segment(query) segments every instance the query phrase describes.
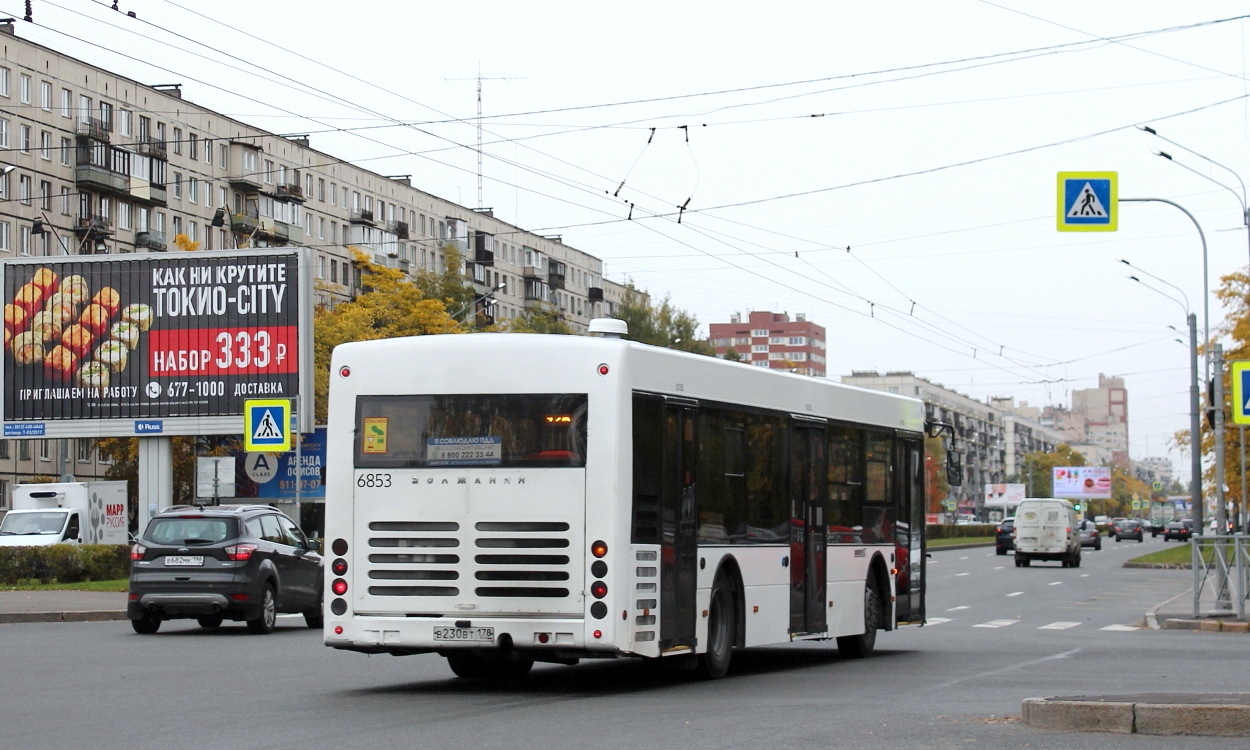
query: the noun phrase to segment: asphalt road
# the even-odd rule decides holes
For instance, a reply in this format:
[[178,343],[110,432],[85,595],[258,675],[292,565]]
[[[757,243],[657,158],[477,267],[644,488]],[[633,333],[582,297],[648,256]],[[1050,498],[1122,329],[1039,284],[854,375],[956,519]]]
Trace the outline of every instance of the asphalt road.
[[255,748],[655,748],[1103,748],[1246,748],[1246,739],[1189,739],[1068,733],[1033,729],[1015,721],[1023,697],[1156,691],[1247,691],[1250,683],[1245,667],[1250,636],[1139,629],[1144,610],[1188,588],[1188,571],[1127,570],[1119,563],[1162,544],[1148,539],[1144,544],[1104,542],[1103,552],[1087,551],[1081,569],[1043,563],[1020,569],[988,548],[936,552],[930,565],[930,626],[880,634],[877,655],[866,661],[843,661],[832,644],[805,643],[739,652],[727,679],[703,683],[631,662],[585,662],[577,667],[537,666],[526,684],[487,687],[456,680],[438,656],[373,657],[327,650],[298,618],[286,618],[271,636],[249,636],[241,626],[206,632],[188,622],[166,623],[155,637],[134,635],[126,622],[0,625],[0,747],[174,748],[188,746]]

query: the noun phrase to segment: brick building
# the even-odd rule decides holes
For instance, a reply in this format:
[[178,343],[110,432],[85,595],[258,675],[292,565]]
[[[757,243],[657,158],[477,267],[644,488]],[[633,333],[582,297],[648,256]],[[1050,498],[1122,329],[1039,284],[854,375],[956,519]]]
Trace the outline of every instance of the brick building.
[[718,357],[724,358],[731,348],[744,361],[756,366],[792,371],[798,374],[820,377],[826,377],[825,329],[807,320],[804,314],[796,314],[793,322],[787,313],[756,311],[750,313],[745,323],[738,314],[732,315],[730,323],[713,323],[709,325],[709,337]]

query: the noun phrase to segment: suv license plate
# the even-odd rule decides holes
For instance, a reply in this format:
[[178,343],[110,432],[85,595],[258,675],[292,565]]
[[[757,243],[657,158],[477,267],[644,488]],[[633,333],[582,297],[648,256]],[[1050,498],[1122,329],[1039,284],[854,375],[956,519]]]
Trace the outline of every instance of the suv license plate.
[[164,558],[166,567],[183,566],[203,566],[204,556],[167,556]]
[[494,642],[494,627],[467,628],[438,627],[433,630],[434,641],[486,642]]

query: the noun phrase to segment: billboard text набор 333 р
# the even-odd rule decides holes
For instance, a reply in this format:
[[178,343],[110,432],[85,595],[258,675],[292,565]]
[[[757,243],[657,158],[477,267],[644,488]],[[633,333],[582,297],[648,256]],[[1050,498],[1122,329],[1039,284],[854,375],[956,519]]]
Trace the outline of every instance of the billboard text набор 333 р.
[[[46,423],[47,434],[135,435],[134,420],[166,419],[165,434],[194,434],[238,431],[245,399],[268,396],[297,399],[311,390],[300,381],[310,375],[311,317],[305,251],[288,250],[24,259],[2,263],[4,302],[3,423]],[[68,432],[54,427],[85,420],[97,423],[86,433],[87,424]]]

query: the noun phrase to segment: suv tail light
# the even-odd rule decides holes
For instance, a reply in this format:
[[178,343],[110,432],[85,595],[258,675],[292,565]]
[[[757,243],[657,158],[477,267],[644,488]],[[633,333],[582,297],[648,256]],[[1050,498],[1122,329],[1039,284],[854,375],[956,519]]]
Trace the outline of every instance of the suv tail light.
[[147,548],[144,546],[136,543],[131,546],[130,559],[133,561],[137,561],[142,560]]
[[242,544],[232,545],[225,548],[227,559],[233,561],[247,561],[257,548],[257,544],[243,543]]

